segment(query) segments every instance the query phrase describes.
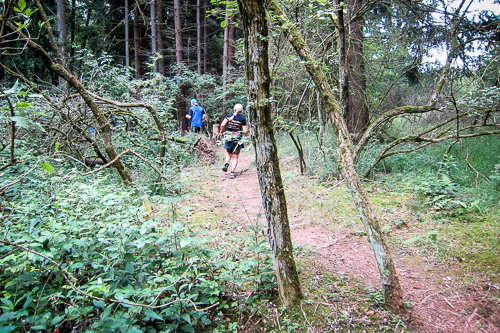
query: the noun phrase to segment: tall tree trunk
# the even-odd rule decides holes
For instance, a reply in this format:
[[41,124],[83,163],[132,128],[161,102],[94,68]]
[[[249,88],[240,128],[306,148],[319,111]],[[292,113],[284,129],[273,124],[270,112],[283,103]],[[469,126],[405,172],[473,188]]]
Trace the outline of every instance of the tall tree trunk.
[[158,66],[158,73],[165,75],[165,62],[163,57],[164,53],[164,8],[162,0],[157,0],[157,46],[158,44],[157,52],[159,53]]
[[222,61],[223,59],[222,68],[223,72],[222,77],[223,101],[222,99],[223,107],[223,113],[226,114],[226,105],[227,95],[226,97],[227,89],[228,66],[228,43],[229,25],[228,20],[229,22],[229,17],[228,12],[229,8],[229,4],[226,4],[225,19],[226,24],[224,28],[223,52],[223,56]]
[[406,312],[403,300],[403,294],[390,252],[384,238],[376,215],[373,210],[366,191],[363,186],[358,175],[355,170],[353,156],[353,149],[348,130],[340,108],[329,83],[318,62],[313,59],[305,42],[295,26],[288,21],[286,16],[275,0],[266,0],[270,11],[281,27],[304,64],[311,77],[315,81],[317,88],[321,93],[322,104],[330,111],[330,115],[338,143],[338,161],[340,169],[352,196],[360,217],[364,225],[376,259],[381,278],[381,283],[384,289],[385,303],[394,313],[402,313]]
[[[71,64],[73,60],[74,56],[74,49],[73,45],[75,42],[75,36],[76,32],[75,30],[76,10],[76,0],[71,0],[71,17],[70,28],[71,44],[69,53],[70,55],[70,59],[69,63]],[[71,68],[70,64],[68,68]]]
[[[175,35],[176,57],[176,64],[179,65],[184,62],[183,61],[182,38],[182,29],[181,22],[180,9],[180,5],[179,0],[174,0],[174,19]],[[179,75],[180,74],[180,70],[178,70]]]
[[125,66],[127,69],[130,65],[130,59],[129,40],[129,15],[128,0],[125,0],[124,16],[125,24]]
[[134,15],[134,22],[133,20],[134,28],[134,57],[135,79],[140,79],[142,74],[141,71],[141,67],[140,44],[140,25],[139,14],[140,12],[138,7],[140,3],[136,2],[135,5],[133,13]]
[[156,26],[157,28],[156,21],[156,0],[150,0],[150,16],[151,38],[151,55],[153,62],[152,72],[155,73],[157,72],[157,64],[154,60],[156,56],[157,48],[157,39]]
[[357,12],[362,8],[363,0],[347,0],[348,8],[349,8],[347,18],[348,22],[349,32],[347,43],[348,48],[346,54],[347,70],[349,85],[349,98],[347,118],[347,125],[350,133],[359,133],[369,124],[369,111],[366,102],[366,81],[364,57],[363,46],[363,37],[364,16],[353,19]]
[[[176,63],[179,67],[183,62],[182,36],[182,31],[180,11],[180,4],[179,0],[174,0],[174,22],[175,30],[176,52]],[[183,133],[187,130],[186,109],[186,104],[184,100],[185,88],[184,86],[181,86],[179,90],[180,91],[177,96],[178,122],[180,131]],[[180,68],[178,68],[178,75],[182,75],[182,72]]]
[[347,71],[348,71],[346,63],[347,59],[346,58],[345,31],[343,7],[339,5],[338,0],[334,0],[335,5],[337,8],[337,18],[338,22],[337,27],[337,42],[339,57],[339,80],[340,90],[341,112],[343,116],[346,120],[349,120],[349,117],[353,115],[349,113],[349,77]]
[[[228,24],[228,28],[227,51],[227,57],[226,80],[226,89],[227,91],[227,85],[233,84],[231,72],[234,67],[234,54],[235,46],[234,48],[235,30],[235,20],[234,13],[230,11],[229,16],[230,16]],[[226,92],[226,100],[230,100],[234,98],[234,94]],[[272,98],[273,108],[273,112],[275,109],[275,100],[276,99]]]
[[229,68],[235,67],[234,66],[234,54],[235,46],[234,48],[235,38],[235,20],[234,13],[230,13],[230,18],[228,24],[228,41],[227,62]]
[[200,4],[201,0],[197,0],[196,11],[196,16],[197,36],[197,65],[198,75],[200,76],[202,75],[201,68],[201,25],[200,8]]
[[264,2],[257,0],[237,0],[245,30],[245,60],[247,65],[246,76],[248,91],[248,110],[250,126],[250,131],[255,149],[256,162],[263,204],[268,224],[268,237],[273,254],[274,264],[280,296],[285,305],[290,305],[302,297],[299,279],[294,259],[286,203],[280,170],[269,99],[270,95],[270,82],[271,78],[268,61],[268,24]]
[[203,73],[207,75],[207,64],[208,50],[207,45],[208,47],[207,40],[207,30],[208,25],[207,20],[208,0],[204,0],[204,15],[203,13],[204,21],[204,32],[203,36],[204,40],[203,44],[204,46],[203,67]]
[[[57,0],[57,15],[58,37],[58,41],[59,53],[60,59],[58,59],[58,63],[63,64],[61,65],[66,66],[67,54],[67,39],[66,16],[66,0]],[[59,77],[59,86],[62,87],[66,84],[65,80],[61,77]]]

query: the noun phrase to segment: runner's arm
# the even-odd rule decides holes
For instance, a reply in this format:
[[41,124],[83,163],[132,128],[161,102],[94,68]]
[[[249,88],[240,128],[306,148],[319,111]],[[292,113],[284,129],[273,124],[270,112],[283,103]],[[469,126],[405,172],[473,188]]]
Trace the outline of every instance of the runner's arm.
[[224,128],[227,124],[228,123],[228,119],[226,117],[221,124],[220,127],[220,132],[222,133],[224,129]]
[[242,128],[244,135],[247,136],[249,135],[248,130],[248,129],[247,125],[243,125]]

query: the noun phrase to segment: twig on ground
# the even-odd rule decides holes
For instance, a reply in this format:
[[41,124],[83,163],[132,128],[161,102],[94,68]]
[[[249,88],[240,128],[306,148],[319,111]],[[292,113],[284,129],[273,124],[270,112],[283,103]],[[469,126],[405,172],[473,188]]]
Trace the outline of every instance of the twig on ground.
[[300,303],[300,308],[302,312],[305,319],[309,326],[312,326],[308,319],[304,310],[302,306],[302,303]]
[[326,248],[335,244],[339,241],[347,237],[347,235],[345,235],[336,239],[332,242],[323,246],[320,247],[322,248]]
[[443,296],[444,301],[452,308],[455,309],[455,307],[444,297]]
[[278,313],[278,309],[275,309],[276,317],[276,321],[280,332],[282,332],[282,331],[280,323],[280,318],[279,320],[280,315]]
[[332,186],[326,189],[324,192],[328,192],[341,185],[345,182],[345,179],[343,179],[339,181]]
[[477,314],[477,307],[476,307],[472,314],[469,316],[466,322],[468,327],[469,325],[470,327],[471,322],[473,321]]
[[428,299],[439,294],[443,292],[443,290],[441,290],[437,292],[432,294],[425,297],[421,302],[422,305],[426,303]]
[[241,328],[243,329],[248,325],[250,321],[257,312],[259,309],[261,307],[269,301],[267,299],[266,301],[259,305],[259,306],[251,315],[248,319],[244,326]]
[[308,222],[306,222],[295,225],[291,225],[292,228],[295,228],[306,225],[313,223],[310,221]]
[[242,170],[238,173],[238,177],[239,176],[244,172],[249,170],[249,168],[245,168],[247,169]]
[[461,317],[461,315],[455,312],[449,310],[443,309],[437,309],[433,307],[430,307],[434,310],[438,312],[443,312],[441,311],[447,312],[454,315],[458,317]]

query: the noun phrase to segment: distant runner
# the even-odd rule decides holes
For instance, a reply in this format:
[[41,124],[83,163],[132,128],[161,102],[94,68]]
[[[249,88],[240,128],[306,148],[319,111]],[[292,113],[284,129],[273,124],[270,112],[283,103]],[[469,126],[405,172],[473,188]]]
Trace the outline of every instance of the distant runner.
[[233,109],[234,113],[227,115],[221,124],[221,134],[224,130],[224,128],[227,124],[227,128],[224,137],[226,153],[226,161],[221,171],[227,172],[231,159],[233,160],[231,168],[230,178],[233,179],[237,176],[234,172],[237,166],[239,154],[241,149],[244,148],[244,144],[239,142],[243,136],[243,135],[248,136],[247,123],[245,117],[241,115],[243,108],[242,104],[236,104]]
[[191,131],[201,133],[202,128],[203,124],[203,120],[206,119],[207,115],[202,107],[199,106],[197,100],[195,99],[191,99],[191,109],[190,107],[189,112],[186,116],[186,118],[191,120]]

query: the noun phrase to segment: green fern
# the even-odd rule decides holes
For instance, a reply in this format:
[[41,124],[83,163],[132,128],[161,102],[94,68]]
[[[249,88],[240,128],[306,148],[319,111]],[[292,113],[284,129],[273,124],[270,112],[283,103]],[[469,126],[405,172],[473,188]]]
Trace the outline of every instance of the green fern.
[[433,208],[444,215],[453,216],[470,211],[473,207],[469,199],[464,195],[462,190],[458,184],[453,181],[449,175],[445,174],[442,174],[436,177],[432,177],[420,182],[421,183],[414,187],[417,192],[427,197],[424,204]]

